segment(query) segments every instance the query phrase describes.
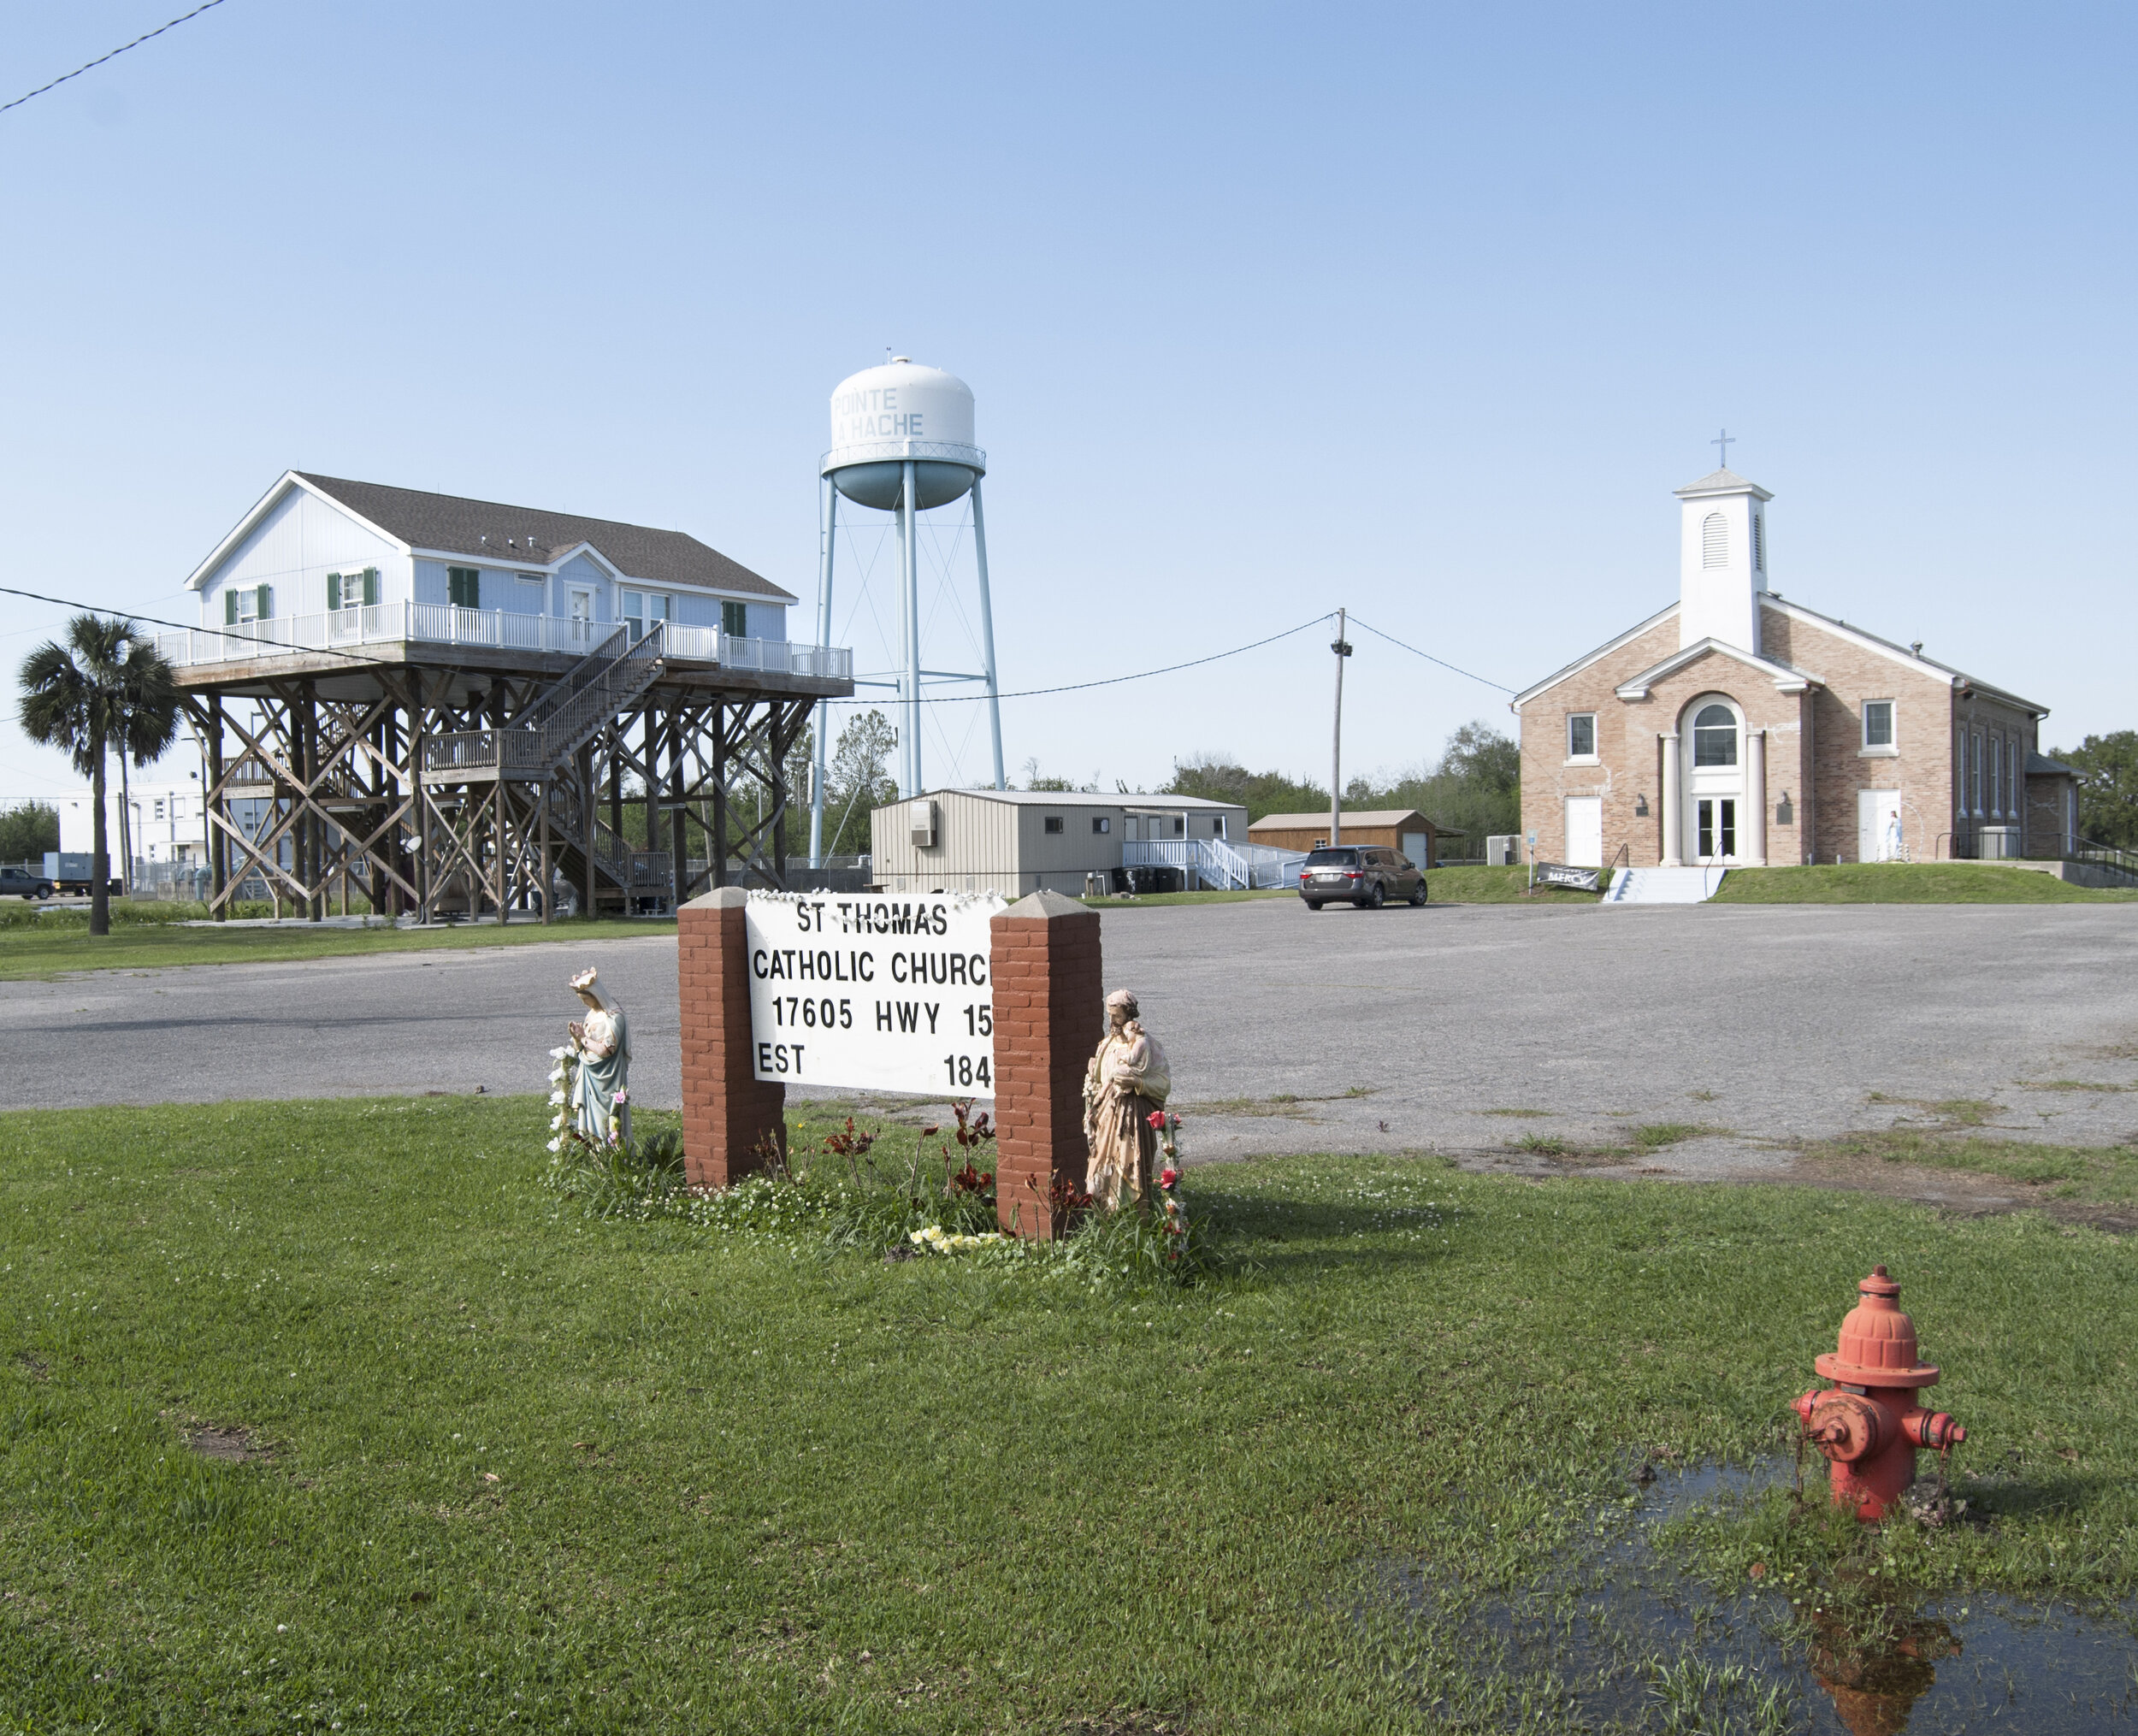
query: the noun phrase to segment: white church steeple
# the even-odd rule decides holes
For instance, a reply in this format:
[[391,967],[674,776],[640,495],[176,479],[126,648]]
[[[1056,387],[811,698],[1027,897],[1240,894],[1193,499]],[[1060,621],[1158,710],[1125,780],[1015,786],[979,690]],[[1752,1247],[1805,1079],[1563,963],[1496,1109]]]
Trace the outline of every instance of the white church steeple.
[[1757,654],[1760,653],[1758,594],[1769,588],[1765,505],[1773,498],[1769,492],[1725,468],[1674,492],[1681,503],[1680,647],[1687,647],[1710,638]]

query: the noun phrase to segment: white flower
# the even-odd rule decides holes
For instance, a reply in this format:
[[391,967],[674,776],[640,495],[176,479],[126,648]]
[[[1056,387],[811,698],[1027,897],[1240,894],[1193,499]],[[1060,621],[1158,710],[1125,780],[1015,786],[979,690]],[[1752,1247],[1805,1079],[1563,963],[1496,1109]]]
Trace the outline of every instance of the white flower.
[[563,1143],[561,1137],[548,1141],[546,1148],[552,1154],[558,1153]]
[[551,1059],[560,1061],[567,1058],[571,1051],[567,1048],[560,1047],[553,1048],[548,1052]]
[[548,1100],[552,1105],[562,1105],[565,1101],[565,1094],[560,1090],[551,1092]]

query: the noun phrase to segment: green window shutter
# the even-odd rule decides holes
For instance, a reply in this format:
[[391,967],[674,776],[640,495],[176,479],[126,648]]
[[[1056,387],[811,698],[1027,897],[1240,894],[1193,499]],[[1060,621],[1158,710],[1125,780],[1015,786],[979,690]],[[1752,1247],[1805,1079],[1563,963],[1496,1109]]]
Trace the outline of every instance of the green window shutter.
[[263,583],[257,587],[257,617],[263,620],[269,618],[271,615],[271,586]]
[[367,567],[363,573],[363,605],[368,607],[376,606],[378,600],[379,570],[375,567]]
[[238,619],[238,593],[236,588],[225,588],[225,625],[236,625]]
[[338,572],[330,572],[328,577],[328,606],[329,612],[337,611],[342,605],[342,576]]

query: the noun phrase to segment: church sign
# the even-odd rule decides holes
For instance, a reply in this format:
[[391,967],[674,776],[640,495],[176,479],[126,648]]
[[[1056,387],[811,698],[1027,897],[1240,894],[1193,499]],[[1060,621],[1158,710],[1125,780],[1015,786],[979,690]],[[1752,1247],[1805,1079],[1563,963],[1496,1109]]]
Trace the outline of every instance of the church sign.
[[744,910],[754,1076],[761,1083],[858,1088],[934,1095],[995,1095],[990,921],[1008,906],[998,895],[942,894],[929,896],[752,892]]

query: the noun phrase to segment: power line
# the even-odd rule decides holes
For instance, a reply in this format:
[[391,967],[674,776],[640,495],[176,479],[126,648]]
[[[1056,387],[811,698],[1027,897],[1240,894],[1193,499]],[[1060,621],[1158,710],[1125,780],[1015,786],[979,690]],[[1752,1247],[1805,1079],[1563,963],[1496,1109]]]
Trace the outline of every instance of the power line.
[[[183,631],[212,633],[215,629],[125,611],[111,611],[101,605],[76,599],[61,598],[0,585],[0,594],[9,594],[95,613],[113,614],[117,618]],[[292,647],[288,650],[315,655],[335,657],[369,667],[385,666],[394,660],[340,650],[331,647]],[[221,635],[227,638],[247,639],[249,635],[233,634]]]
[[[1084,690],[1153,677],[1231,658],[1294,635],[1328,618],[1325,614],[1249,644],[1176,664],[1137,673],[1040,689],[1025,690],[997,695],[1003,700]],[[68,607],[106,613],[100,605],[1,585],[0,593]],[[332,647],[292,647],[310,654],[332,656],[369,666],[381,666],[393,660],[342,651]],[[148,615],[125,611],[123,618],[179,630],[199,632],[216,631]],[[922,696],[924,705],[968,702],[989,697],[982,693],[965,695]],[[820,701],[821,705],[882,703],[857,700]]]
[[[1237,656],[1292,636],[1331,618],[1326,613],[1251,643],[1182,663],[1136,673],[1043,688],[1015,691],[992,696],[1002,700],[1047,695],[1084,690],[1138,681],[1199,666]],[[985,692],[970,694],[922,696],[923,704],[969,703],[990,698]],[[882,701],[855,699],[826,703],[866,704],[882,705]]]
[[0,105],[0,113],[4,113],[94,68],[221,3],[224,0],[205,0],[204,3],[185,15],[169,21],[157,28],[10,102]]
[[1361,627],[1395,645],[1443,668],[1512,696],[1515,690],[1468,670],[1417,648],[1367,623],[1355,614],[1350,617],[1351,625]]

